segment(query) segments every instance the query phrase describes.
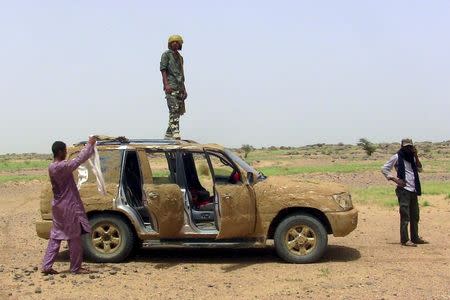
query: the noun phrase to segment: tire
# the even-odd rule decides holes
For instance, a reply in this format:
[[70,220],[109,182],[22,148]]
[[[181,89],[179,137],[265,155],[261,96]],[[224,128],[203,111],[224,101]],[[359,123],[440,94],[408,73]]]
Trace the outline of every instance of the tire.
[[104,213],[104,214],[95,215],[89,219],[92,229],[91,233],[83,235],[84,254],[87,259],[94,262],[111,263],[116,263],[125,260],[130,254],[135,244],[136,237],[130,227],[124,219],[116,215]]
[[291,263],[299,263],[303,264],[316,262],[322,257],[327,247],[328,239],[327,231],[322,223],[313,216],[305,214],[295,214],[287,217],[277,226],[274,236],[274,242],[277,253],[284,261]]

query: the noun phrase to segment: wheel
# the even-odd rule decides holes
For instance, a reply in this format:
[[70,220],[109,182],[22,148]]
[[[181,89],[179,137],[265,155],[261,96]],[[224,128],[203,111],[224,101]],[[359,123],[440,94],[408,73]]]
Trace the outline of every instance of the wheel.
[[323,224],[318,220],[310,215],[302,214],[295,214],[288,217],[281,222],[276,229],[274,237],[274,242],[277,253],[281,258],[290,263],[311,263],[319,260],[322,256],[327,246],[328,239],[327,232]]
[[92,228],[91,233],[84,235],[83,240],[85,256],[90,260],[94,262],[106,262],[111,263],[116,262],[120,262],[127,258],[133,249],[135,242],[135,236],[129,225],[120,217],[112,214],[103,214],[94,216],[89,220]]

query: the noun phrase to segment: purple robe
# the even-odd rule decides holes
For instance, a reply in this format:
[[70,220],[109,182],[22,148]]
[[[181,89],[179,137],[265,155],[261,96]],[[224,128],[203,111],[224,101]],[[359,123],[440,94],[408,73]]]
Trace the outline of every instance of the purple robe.
[[73,172],[93,154],[95,146],[88,143],[80,152],[78,156],[72,160],[56,161],[50,164],[49,169],[49,174],[52,186],[54,197],[52,201],[52,208],[53,224],[51,229],[50,238],[58,240],[69,240],[77,237],[84,233],[90,232],[91,230],[80,195],[73,177]]

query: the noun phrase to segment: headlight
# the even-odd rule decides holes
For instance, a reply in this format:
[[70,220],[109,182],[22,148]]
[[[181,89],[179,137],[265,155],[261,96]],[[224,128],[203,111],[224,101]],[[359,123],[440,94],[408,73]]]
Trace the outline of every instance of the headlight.
[[348,210],[352,208],[353,207],[351,197],[352,196],[348,193],[342,193],[340,194],[336,194],[332,196],[336,203],[345,210]]

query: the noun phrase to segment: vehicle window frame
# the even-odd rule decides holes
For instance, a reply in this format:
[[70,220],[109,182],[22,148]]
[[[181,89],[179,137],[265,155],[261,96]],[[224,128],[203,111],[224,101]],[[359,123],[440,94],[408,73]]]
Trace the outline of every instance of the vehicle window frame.
[[[114,155],[117,150],[108,148],[106,149],[101,149],[101,148],[97,150],[99,155],[100,163],[101,170],[106,184],[117,184],[121,183],[122,179],[124,152],[120,150],[117,158],[118,162],[116,166],[118,171],[117,175],[113,177],[109,175],[108,166],[115,163],[109,163],[109,164],[104,161],[104,157],[108,157],[107,153],[111,153]],[[92,168],[87,160],[78,167],[72,172],[75,182],[78,182],[79,175],[78,171],[80,167],[85,167],[88,171],[88,183],[92,184],[97,182],[96,176],[93,172]],[[67,155],[67,160],[71,160],[76,158],[80,153],[82,149],[75,149],[77,150],[70,151]]]
[[[175,184],[180,186],[180,180],[178,176],[177,171],[178,160],[177,153],[179,151],[160,149],[146,149],[145,151],[150,168],[152,178],[151,179],[152,184],[157,185],[171,184]],[[163,154],[166,160],[165,160],[167,164],[167,168],[169,172],[169,182],[162,183],[157,181],[155,183],[155,170],[152,165],[152,161],[150,157],[149,158],[149,154],[153,154],[154,153]],[[175,162],[174,166],[173,167],[169,161],[169,159],[168,155],[172,154]]]
[[[183,171],[181,175],[183,178],[183,188],[188,188],[187,180],[185,172],[186,172],[186,167],[184,161],[182,157],[183,153],[188,153],[192,155],[195,154],[199,154],[204,155],[206,161],[209,169],[212,182],[213,195],[214,193],[215,195],[215,189],[216,183],[215,176],[213,171],[211,162],[210,161],[208,156],[204,150],[190,149],[179,149],[180,157],[179,161]],[[195,164],[195,160],[194,163],[195,170],[197,174],[197,179],[200,180],[198,173],[199,173],[199,170],[197,170],[197,166]]]
[[[243,159],[238,155],[229,149],[225,149],[225,151],[223,152],[228,158],[230,160],[234,163],[238,165],[247,172],[258,173],[258,170],[257,170],[249,164]],[[236,157],[237,162],[233,159],[230,158],[230,155],[227,154],[229,153]]]
[[[243,184],[244,182],[242,177],[242,173],[240,169],[237,165],[226,153],[221,151],[208,149],[204,149],[204,151],[210,164],[211,173],[213,174],[213,180],[216,185],[216,177],[214,169],[210,155],[217,157],[222,163],[223,158],[227,163],[228,161],[230,167],[239,174],[239,180],[236,184]],[[222,158],[219,156],[221,154]]]

